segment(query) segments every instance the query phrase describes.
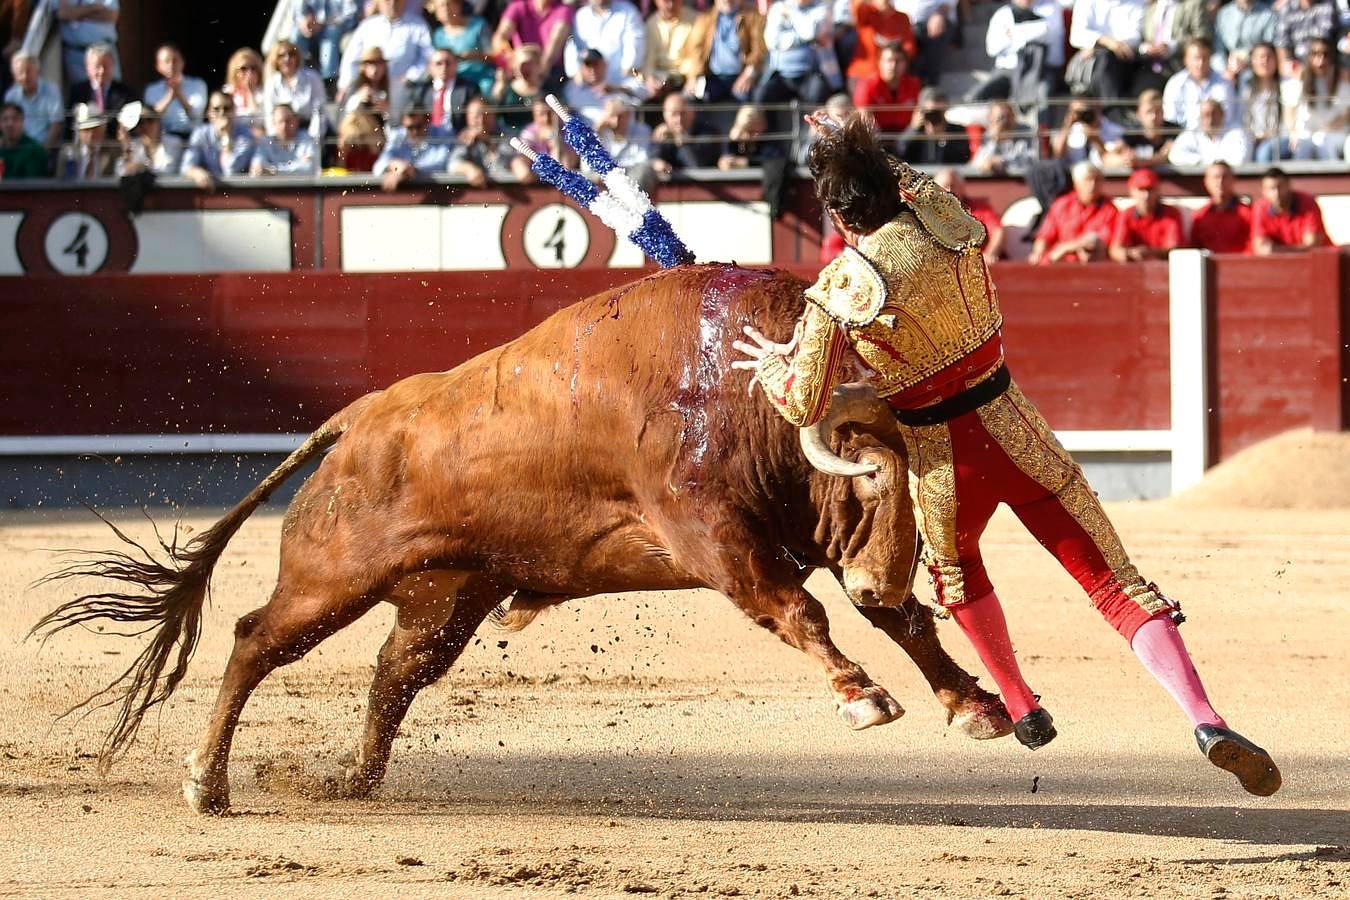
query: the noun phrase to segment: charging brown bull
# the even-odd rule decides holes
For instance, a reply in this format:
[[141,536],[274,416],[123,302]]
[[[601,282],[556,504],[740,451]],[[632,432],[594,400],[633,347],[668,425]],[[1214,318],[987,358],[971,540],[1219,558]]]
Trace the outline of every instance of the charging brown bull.
[[666,270],[566,308],[516,340],[443,373],[416,375],[358,400],[329,420],[218,523],[162,563],[123,553],[98,554],[51,577],[104,576],[135,584],[133,591],[82,596],[51,612],[35,629],[51,631],[99,619],[151,624],[154,638],[126,674],[118,718],[105,746],[105,766],[131,742],[146,710],[167,698],[183,676],[196,643],[210,573],[234,532],[280,483],[327,447],[332,449],[293,500],[282,526],[279,580],[267,605],[242,617],[217,701],[201,743],[190,757],[184,795],[199,812],[221,812],[229,805],[227,765],[232,735],[250,693],[271,670],[293,661],[382,601],[398,607],[395,627],[378,656],[363,737],[339,787],[346,796],[366,795],[383,779],[394,735],[416,693],[445,674],[489,612],[510,601],[501,623],[520,629],[548,605],[593,594],[706,587],[724,593],[752,619],[819,663],[845,723],[860,729],[901,716],[901,707],[831,642],[825,610],[802,586],[811,569],[824,567],[841,580],[854,603],[913,658],[952,719],[973,737],[995,737],[1011,730],[1001,703],[951,660],[939,644],[930,613],[910,598],[916,544],[902,440],[886,408],[867,390],[841,391],[819,430],[802,435],[746,391],[746,379],[730,370],[731,344],[746,323],[770,324],[769,337],[785,340],[803,308],[803,282],[783,273],[709,265]]

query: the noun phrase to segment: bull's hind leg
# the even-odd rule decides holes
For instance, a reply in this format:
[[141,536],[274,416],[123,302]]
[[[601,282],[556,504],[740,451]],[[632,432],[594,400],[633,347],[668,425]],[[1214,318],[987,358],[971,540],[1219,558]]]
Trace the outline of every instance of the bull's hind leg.
[[482,575],[450,572],[426,572],[408,578],[396,588],[391,600],[399,606],[396,622],[380,653],[370,692],[363,736],[352,763],[345,772],[338,792],[347,797],[365,797],[383,780],[396,733],[418,691],[440,679],[452,666],[489,612],[507,596],[509,590]]
[[320,642],[366,613],[378,600],[383,591],[374,574],[378,568],[365,553],[351,552],[352,566],[338,566],[332,556],[340,542],[335,539],[325,546],[324,558],[311,560],[302,573],[295,562],[283,559],[281,578],[267,605],[240,618],[235,628],[235,642],[205,735],[197,749],[187,758],[188,773],[182,785],[186,801],[196,812],[221,814],[229,808],[228,762],[232,738],[243,709],[255,687],[274,669],[298,660]]
[[948,713],[948,721],[970,737],[977,739],[997,738],[1012,733],[1012,724],[1001,700],[995,695],[979,687],[975,678],[954,661],[940,643],[931,610],[911,596],[901,608],[856,607],[872,624],[901,646],[917,666]]

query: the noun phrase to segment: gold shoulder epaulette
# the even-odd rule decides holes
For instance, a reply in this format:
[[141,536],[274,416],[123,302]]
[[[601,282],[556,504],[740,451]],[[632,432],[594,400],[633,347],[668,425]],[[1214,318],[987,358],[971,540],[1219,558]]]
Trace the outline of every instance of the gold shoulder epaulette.
[[896,175],[902,198],[915,214],[926,231],[943,246],[954,251],[977,249],[983,246],[986,236],[986,228],[967,211],[957,197],[937,184],[933,179],[900,160],[892,158],[891,165]]
[[805,291],[805,296],[830,316],[842,324],[857,327],[866,326],[875,320],[887,300],[888,292],[885,280],[868,258],[852,247],[847,247],[843,253],[821,271],[816,283]]

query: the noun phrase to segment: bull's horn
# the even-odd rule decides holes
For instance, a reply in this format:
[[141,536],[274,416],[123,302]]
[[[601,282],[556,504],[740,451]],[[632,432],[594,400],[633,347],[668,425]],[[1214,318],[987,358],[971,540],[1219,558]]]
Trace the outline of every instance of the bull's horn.
[[868,424],[875,422],[878,414],[876,394],[870,387],[862,384],[846,384],[835,388],[826,414],[816,425],[799,428],[799,439],[804,454],[813,467],[822,472],[835,476],[852,478],[876,473],[880,468],[875,465],[849,461],[836,454],[831,448],[830,438],[835,429],[848,422]]

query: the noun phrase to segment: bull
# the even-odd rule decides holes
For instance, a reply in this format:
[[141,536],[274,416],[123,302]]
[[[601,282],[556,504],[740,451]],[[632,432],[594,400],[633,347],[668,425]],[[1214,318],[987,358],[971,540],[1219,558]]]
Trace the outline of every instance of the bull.
[[446,372],[415,375],[357,400],[327,421],[218,522],[184,546],[164,544],[169,559],[151,555],[118,531],[133,552],[94,553],[48,577],[95,576],[120,580],[131,588],[82,596],[57,607],[33,629],[47,633],[100,619],[139,624],[154,635],[121,680],[117,715],[100,755],[105,769],[133,740],[146,711],[167,699],[185,674],[196,644],[212,569],[241,524],[283,481],[327,449],[321,463],[299,490],[283,519],[278,581],[266,605],[240,618],[220,690],[200,745],[188,756],[184,795],[195,811],[218,814],[229,808],[228,760],[233,732],[251,692],[273,669],[291,663],[383,601],[397,607],[395,626],[378,655],[364,727],[352,762],[336,780],[341,796],[366,796],[383,780],[397,730],[417,692],[446,674],[479,626],[495,611],[503,628],[520,629],[553,603],[602,593],[707,588],[721,592],[757,623],[816,660],[846,724],[861,729],[901,716],[901,706],[832,643],[824,607],[802,587],[812,569],[828,568],[866,618],[908,652],[955,724],[975,739],[1002,736],[1012,729],[1002,704],[950,658],[937,640],[932,615],[910,595],[917,549],[903,442],[887,409],[867,388],[840,391],[822,424],[801,435],[730,374],[731,343],[750,322],[783,341],[803,310],[802,281],[782,272],[705,264],[666,270],[568,306],[522,336]]

